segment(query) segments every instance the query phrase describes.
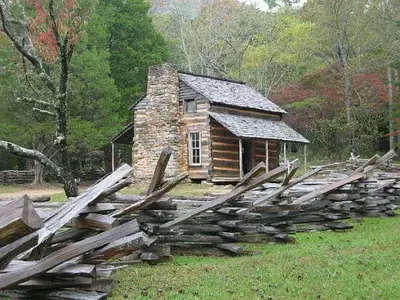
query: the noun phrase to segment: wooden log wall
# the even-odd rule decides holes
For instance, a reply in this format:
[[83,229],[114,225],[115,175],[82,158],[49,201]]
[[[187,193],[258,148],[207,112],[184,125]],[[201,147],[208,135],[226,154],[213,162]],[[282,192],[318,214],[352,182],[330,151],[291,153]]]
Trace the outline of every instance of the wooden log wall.
[[239,138],[232,134],[231,132],[214,120],[210,120],[211,128],[211,145],[212,167],[212,181],[230,181],[239,180],[240,176],[239,153]]
[[[266,158],[265,153],[266,155],[266,140],[258,139],[254,139],[253,141],[254,157],[253,166],[254,166],[260,162],[265,162]],[[275,168],[279,166],[279,142],[274,140],[268,140],[269,163],[268,165],[269,169],[270,170]]]
[[32,170],[21,170],[23,171],[17,170],[6,170],[4,171],[0,171],[0,184],[24,184],[33,182],[34,178],[34,171]]
[[[231,132],[214,120],[210,120],[211,128],[211,145],[212,167],[212,181],[216,182],[221,181],[231,181],[238,180],[240,176],[239,155],[239,138],[232,134]],[[266,160],[266,141],[261,139],[252,139],[253,155],[253,167],[259,163]],[[268,145],[269,153],[269,170],[273,169],[279,166],[279,142],[277,141],[270,140]]]
[[[210,106],[208,100],[180,80],[180,106],[179,106],[181,118],[180,117],[181,129],[181,147],[179,156],[180,160],[179,164],[181,173],[187,171],[190,179],[206,179],[209,173],[208,171],[210,167],[210,132],[208,111]],[[201,166],[192,166],[189,164],[188,141],[190,132],[200,132],[201,136]],[[185,106],[184,101],[193,99],[196,101],[197,109],[195,113],[184,113]]]

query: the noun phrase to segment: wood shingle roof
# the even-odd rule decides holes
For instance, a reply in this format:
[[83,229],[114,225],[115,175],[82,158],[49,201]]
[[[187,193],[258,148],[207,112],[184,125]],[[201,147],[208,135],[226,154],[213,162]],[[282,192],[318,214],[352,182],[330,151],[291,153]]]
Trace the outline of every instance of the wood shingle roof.
[[258,92],[244,83],[240,82],[195,75],[183,73],[179,73],[179,79],[205,97],[211,102],[226,105],[245,108],[255,109],[269,112],[280,113],[285,113],[287,112],[277,105],[263,96]]
[[285,123],[281,121],[269,120],[269,119],[254,117],[224,113],[211,112],[208,114],[219,123],[235,135],[235,136],[243,138],[257,138],[282,141],[304,143],[309,143],[309,141]]

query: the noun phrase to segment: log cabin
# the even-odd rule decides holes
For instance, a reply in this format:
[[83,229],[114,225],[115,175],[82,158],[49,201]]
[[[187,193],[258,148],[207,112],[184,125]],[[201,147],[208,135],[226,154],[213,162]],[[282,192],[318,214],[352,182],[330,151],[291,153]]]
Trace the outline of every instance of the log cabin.
[[181,172],[188,172],[191,181],[204,180],[215,182],[237,182],[259,162],[264,161],[268,170],[279,166],[280,143],[290,142],[306,144],[310,142],[281,120],[287,112],[243,82],[226,79],[180,72],[170,63],[151,67],[148,76],[147,93],[130,108],[133,118],[131,123],[112,139],[112,147],[115,143],[132,144],[132,160],[135,181],[151,180],[160,152],[168,145],[174,150],[166,171],[166,176],[174,176]]

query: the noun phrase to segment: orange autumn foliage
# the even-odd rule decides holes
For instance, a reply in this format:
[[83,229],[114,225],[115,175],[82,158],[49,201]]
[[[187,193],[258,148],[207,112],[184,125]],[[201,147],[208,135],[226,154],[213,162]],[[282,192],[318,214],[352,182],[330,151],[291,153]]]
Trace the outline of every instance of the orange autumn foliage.
[[81,8],[76,0],[57,0],[53,1],[54,20],[52,20],[50,12],[50,0],[25,0],[27,5],[32,7],[35,12],[35,16],[29,20],[29,27],[32,37],[33,42],[41,57],[48,63],[55,64],[60,53],[60,46],[58,45],[55,33],[59,34],[61,40],[66,41],[67,51],[70,51],[78,42],[84,32],[82,28],[84,20],[88,17],[87,13]]

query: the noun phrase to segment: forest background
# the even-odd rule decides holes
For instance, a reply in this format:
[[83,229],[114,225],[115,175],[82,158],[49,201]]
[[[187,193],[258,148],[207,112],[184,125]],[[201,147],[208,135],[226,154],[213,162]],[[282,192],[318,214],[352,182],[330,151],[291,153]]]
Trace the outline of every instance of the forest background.
[[[20,0],[12,3],[19,3],[28,17],[26,19],[34,45],[47,73],[56,78],[60,59],[53,33],[46,26],[49,16],[46,6],[53,2],[59,9],[59,15],[65,27],[80,28],[69,36],[73,50],[69,61],[68,104],[68,150],[71,168],[74,172],[102,165],[104,150],[112,136],[119,132],[131,118],[128,108],[143,95],[146,89],[147,71],[149,66],[170,61],[183,71],[244,81],[288,111],[285,121],[311,141],[310,149],[312,156],[333,159],[348,157],[351,152],[364,157],[391,148],[397,149],[400,143],[400,108],[398,70],[400,66],[400,0],[309,0],[300,6],[292,1],[266,1],[270,9],[262,12],[255,6],[232,0],[103,0],[96,1],[72,0]],[[0,35],[0,138],[37,151],[56,161],[60,153],[54,141],[55,131],[55,120],[36,99],[48,95],[43,83],[3,30]],[[23,169],[27,167],[25,160],[1,150],[0,169]],[[36,177],[39,182],[43,181],[43,167],[36,162],[35,166],[42,175]]]

